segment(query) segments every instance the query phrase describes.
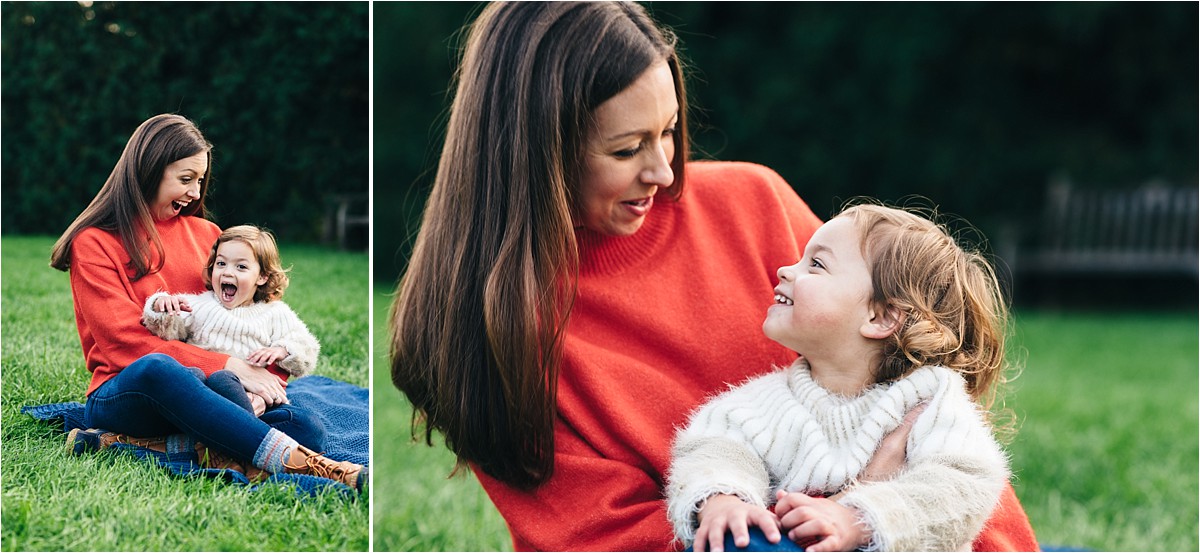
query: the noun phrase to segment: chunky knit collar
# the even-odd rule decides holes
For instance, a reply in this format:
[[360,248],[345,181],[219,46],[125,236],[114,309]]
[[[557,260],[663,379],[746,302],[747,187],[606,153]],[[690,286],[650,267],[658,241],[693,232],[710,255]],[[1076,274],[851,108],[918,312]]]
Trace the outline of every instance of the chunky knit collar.
[[920,403],[933,397],[936,392],[956,379],[961,380],[957,373],[943,367],[927,366],[919,368],[897,381],[871,385],[856,396],[846,396],[832,392],[818,384],[813,378],[807,362],[802,358],[796,360],[787,370],[788,385],[798,402],[808,407],[817,418],[827,421],[840,421],[839,426],[850,424],[856,426],[856,422],[866,419],[899,423],[907,412]]
[[575,234],[579,252],[580,274],[615,274],[635,267],[654,258],[656,253],[662,251],[668,246],[679,216],[680,203],[661,192],[655,198],[654,205],[639,230],[632,235],[623,237],[608,236],[583,227],[577,228]]

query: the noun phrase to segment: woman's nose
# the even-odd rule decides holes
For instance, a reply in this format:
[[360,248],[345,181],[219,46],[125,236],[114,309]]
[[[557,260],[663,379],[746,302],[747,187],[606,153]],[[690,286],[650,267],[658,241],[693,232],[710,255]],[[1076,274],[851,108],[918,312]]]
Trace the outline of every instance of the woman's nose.
[[642,176],[643,182],[665,188],[671,186],[674,180],[673,171],[671,167],[671,160],[673,159],[674,149],[673,141],[664,140],[659,142],[658,147],[654,148],[651,157],[650,165],[644,169]]
[[200,186],[198,182],[194,182],[188,187],[187,192],[187,196],[194,200],[199,199],[200,195]]

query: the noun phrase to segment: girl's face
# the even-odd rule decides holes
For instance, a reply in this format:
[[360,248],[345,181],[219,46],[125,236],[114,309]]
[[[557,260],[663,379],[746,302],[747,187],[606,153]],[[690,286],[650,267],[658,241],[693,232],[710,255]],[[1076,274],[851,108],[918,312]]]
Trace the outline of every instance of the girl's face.
[[265,284],[268,279],[267,275],[262,274],[261,269],[253,250],[250,245],[240,240],[229,240],[219,244],[214,261],[211,276],[211,285],[221,305],[228,309],[251,305],[258,286]]
[[853,220],[847,217],[836,217],[820,227],[808,242],[801,260],[797,264],[778,269],[780,283],[775,289],[775,304],[770,307],[763,325],[764,332],[768,337],[792,350],[807,356],[816,356],[843,348],[861,337],[863,326],[873,319],[870,300],[874,291],[869,268],[861,252],[859,231]]
[[149,207],[152,215],[156,221],[166,221],[178,215],[181,210],[191,202],[200,199],[200,186],[208,167],[208,152],[201,151],[195,155],[175,161],[165,168],[155,198]]
[[674,80],[667,62],[663,60],[651,66],[629,87],[598,106],[593,113],[595,123],[585,146],[584,171],[573,225],[611,236],[629,236],[639,229],[653,205],[653,199],[658,190],[672,185],[674,177],[670,164],[675,154],[674,133],[677,124],[679,107],[675,92]]

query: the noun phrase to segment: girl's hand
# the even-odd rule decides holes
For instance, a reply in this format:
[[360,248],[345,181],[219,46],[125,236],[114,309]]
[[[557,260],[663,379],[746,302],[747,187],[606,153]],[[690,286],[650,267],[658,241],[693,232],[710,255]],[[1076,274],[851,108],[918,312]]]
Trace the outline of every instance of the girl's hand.
[[781,539],[778,517],[765,508],[749,504],[732,495],[718,494],[708,498],[698,514],[699,526],[696,533],[693,550],[698,552],[703,551],[723,552],[726,530],[733,534],[735,545],[742,547],[749,545],[749,535],[748,528],[751,523],[761,528],[769,543],[778,543]]
[[230,357],[223,369],[231,371],[238,376],[245,390],[250,393],[260,396],[265,402],[268,408],[288,403],[285,391],[279,378],[263,368],[251,366],[244,361],[235,357]]
[[247,362],[256,366],[265,367],[282,360],[290,354],[285,348],[278,346],[274,346],[260,349],[250,354],[247,358]]
[[786,531],[789,538],[809,551],[853,551],[866,545],[871,533],[859,522],[856,512],[832,500],[824,498],[814,498],[802,493],[790,493],[782,491],[777,491],[777,503],[774,511],[779,518],[781,527]]
[[928,405],[923,402],[907,413],[902,422],[897,428],[885,436],[875,453],[859,475],[858,479],[865,482],[879,482],[891,479],[905,466],[907,442],[914,422]]
[[171,314],[177,314],[181,312],[188,312],[193,311],[187,301],[176,296],[172,296],[168,295],[157,298],[152,306],[154,311]]

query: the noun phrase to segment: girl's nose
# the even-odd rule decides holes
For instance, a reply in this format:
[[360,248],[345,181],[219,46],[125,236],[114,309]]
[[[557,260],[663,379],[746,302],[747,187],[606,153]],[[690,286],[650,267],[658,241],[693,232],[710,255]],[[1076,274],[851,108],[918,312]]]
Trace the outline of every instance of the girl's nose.
[[780,281],[790,281],[794,280],[794,266],[786,266],[780,267],[777,271],[777,275]]

